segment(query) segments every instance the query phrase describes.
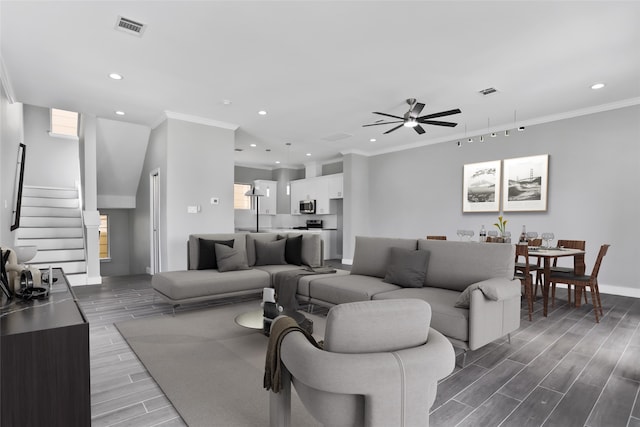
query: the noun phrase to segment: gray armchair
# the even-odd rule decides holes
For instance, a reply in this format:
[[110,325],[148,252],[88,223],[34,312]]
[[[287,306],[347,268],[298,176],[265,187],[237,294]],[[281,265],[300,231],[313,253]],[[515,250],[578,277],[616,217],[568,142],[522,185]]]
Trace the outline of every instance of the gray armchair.
[[346,426],[389,427],[428,426],[429,410],[435,400],[437,381],[454,371],[455,357],[452,345],[442,334],[430,328],[431,308],[425,301],[414,299],[355,302],[336,306],[328,312],[323,350],[314,347],[301,332],[291,332],[282,339],[281,358],[283,365],[282,390],[278,393],[270,392],[270,422],[272,427],[290,426],[290,387],[292,383],[306,409],[322,424],[333,427]]

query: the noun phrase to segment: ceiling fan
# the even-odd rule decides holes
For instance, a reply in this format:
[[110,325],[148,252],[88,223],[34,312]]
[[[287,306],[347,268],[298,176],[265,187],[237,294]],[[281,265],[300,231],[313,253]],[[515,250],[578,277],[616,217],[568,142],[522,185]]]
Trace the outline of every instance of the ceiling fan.
[[409,109],[402,117],[380,112],[374,112],[372,113],[393,118],[400,120],[395,121],[379,122],[363,125],[363,127],[400,123],[400,124],[383,133],[387,134],[396,130],[403,126],[412,128],[419,134],[426,133],[421,124],[425,124],[450,127],[456,127],[457,123],[433,120],[430,119],[461,113],[461,109],[456,109],[420,116],[419,115],[426,104],[416,102],[415,98],[410,98],[405,101],[409,104]]

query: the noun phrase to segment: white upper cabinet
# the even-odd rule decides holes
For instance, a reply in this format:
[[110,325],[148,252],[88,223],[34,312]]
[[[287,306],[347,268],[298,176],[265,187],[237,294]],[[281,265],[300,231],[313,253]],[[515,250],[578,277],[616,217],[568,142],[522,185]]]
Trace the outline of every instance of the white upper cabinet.
[[295,215],[300,214],[299,209],[299,202],[302,200],[316,200],[316,214],[330,214],[330,199],[336,199],[343,198],[343,174],[337,174],[291,181],[291,213]]
[[264,195],[263,197],[259,197],[259,213],[266,215],[276,215],[277,203],[277,181],[261,180],[255,180],[254,183],[256,189],[260,190]]

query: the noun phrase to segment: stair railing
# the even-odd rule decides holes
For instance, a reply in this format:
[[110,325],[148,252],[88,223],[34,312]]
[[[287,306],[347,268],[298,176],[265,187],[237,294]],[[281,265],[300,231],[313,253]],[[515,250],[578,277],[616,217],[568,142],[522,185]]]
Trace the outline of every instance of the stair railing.
[[20,224],[21,210],[22,198],[24,179],[24,173],[26,153],[26,145],[22,143],[19,144],[16,172],[16,177],[14,183],[14,205],[12,223],[10,230],[13,231],[19,228]]

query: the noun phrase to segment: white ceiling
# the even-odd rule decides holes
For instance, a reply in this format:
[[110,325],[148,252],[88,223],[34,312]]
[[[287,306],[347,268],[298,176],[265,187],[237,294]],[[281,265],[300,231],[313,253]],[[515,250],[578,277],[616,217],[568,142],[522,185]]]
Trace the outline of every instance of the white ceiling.
[[[287,165],[334,159],[351,150],[371,155],[410,146],[454,140],[466,136],[486,132],[489,125],[497,130],[512,126],[516,110],[518,124],[531,125],[559,117],[640,103],[640,2],[524,1],[408,1],[306,1],[290,2],[268,1],[0,1],[1,51],[6,80],[16,101],[34,105],[74,110],[108,119],[154,126],[166,111],[237,125],[236,163],[275,167],[276,159]],[[427,126],[423,136],[406,127],[384,136],[391,126],[361,127],[378,119],[373,110],[401,115],[408,109],[403,100],[411,96],[426,104],[422,115],[460,107],[463,113],[442,119],[460,123],[456,128]],[[114,29],[118,15],[148,24],[141,38]],[[491,86],[499,92],[484,98],[477,91]],[[106,76],[113,71],[124,75],[123,81],[113,81]],[[596,91],[589,89],[594,82],[605,82],[606,88]],[[332,142],[324,139],[341,134],[351,136]],[[114,115],[116,109],[127,112],[123,118]],[[264,108],[266,116],[256,114]]]

